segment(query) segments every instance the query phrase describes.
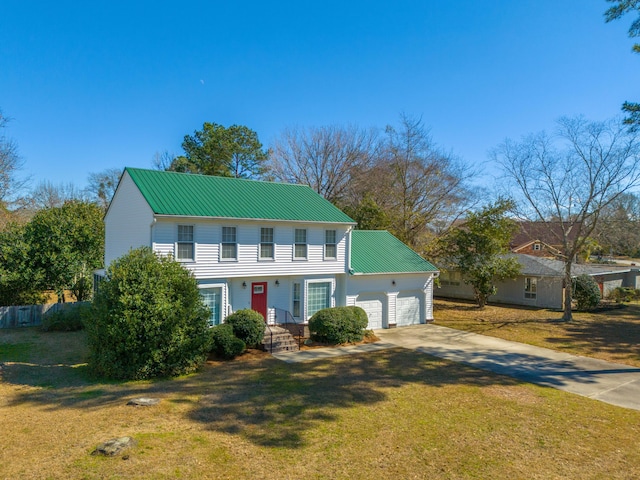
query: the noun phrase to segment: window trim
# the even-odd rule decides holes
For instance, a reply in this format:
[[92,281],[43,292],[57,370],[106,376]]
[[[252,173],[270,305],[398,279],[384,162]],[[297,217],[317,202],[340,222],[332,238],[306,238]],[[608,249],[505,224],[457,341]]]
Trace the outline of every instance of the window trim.
[[304,315],[307,320],[312,316],[308,314],[309,302],[309,286],[312,284],[326,283],[330,284],[329,306],[325,308],[331,308],[335,306],[336,283],[335,278],[315,278],[317,279],[307,280],[304,283],[304,292],[303,296],[304,300]]
[[[221,228],[220,256],[220,262],[238,262],[238,230],[237,226],[223,225]],[[235,247],[235,257],[224,257],[224,245],[231,245],[232,243]],[[234,229],[234,242],[225,242],[224,232],[226,228],[230,228]]]
[[[275,261],[275,231],[274,227],[260,227],[260,240],[258,248],[258,261]],[[269,257],[264,257],[262,254],[263,245],[264,247],[271,245],[271,249],[272,255]],[[263,241],[264,237],[263,236],[264,230],[270,230],[270,242]]]
[[[193,224],[176,224],[176,240],[174,248],[175,248],[175,259],[179,262],[188,263],[192,263],[196,261],[196,256],[195,227]],[[192,256],[189,258],[182,258],[179,256],[180,250],[180,245],[184,244],[190,244]],[[180,234],[181,228],[185,227],[189,227],[191,230],[191,241],[180,240]]]
[[220,288],[220,300],[219,319],[219,323],[215,324],[209,324],[210,327],[217,325],[223,324],[226,317],[225,313],[226,309],[226,305],[227,285],[224,283],[207,283],[205,284],[198,284],[199,290],[212,289]]
[[[295,318],[301,318],[303,310],[302,308],[303,304],[302,305],[303,291],[303,282],[297,281],[292,283],[292,316]],[[296,302],[297,304],[297,316],[296,313]],[[297,288],[297,297],[296,294],[296,286]]]
[[[293,261],[306,261],[308,258],[308,228],[294,228],[293,257]],[[305,250],[305,256],[303,257],[296,255],[297,251],[296,246],[304,246]],[[297,235],[296,235],[299,231],[304,233],[304,242],[298,242]]]
[[[337,255],[338,251],[337,246],[338,245],[337,238],[337,229],[329,229],[325,231],[324,254],[324,258],[327,260],[337,260]],[[334,248],[334,256],[327,255],[327,251],[330,246]],[[331,231],[333,234],[333,242],[329,242],[328,236]]]
[[537,277],[528,276],[524,278],[524,300],[537,300]]

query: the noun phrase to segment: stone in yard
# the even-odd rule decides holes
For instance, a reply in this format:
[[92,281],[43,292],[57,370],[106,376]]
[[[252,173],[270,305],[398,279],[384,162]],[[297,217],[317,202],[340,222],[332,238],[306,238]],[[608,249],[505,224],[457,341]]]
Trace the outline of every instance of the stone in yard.
[[133,446],[135,443],[132,437],[119,437],[121,438],[112,439],[105,442],[99,445],[91,454],[92,455],[114,456],[119,454],[122,451]]
[[127,402],[127,405],[136,406],[151,406],[155,405],[159,403],[159,399],[155,398],[151,398],[141,397],[139,398],[133,399]]

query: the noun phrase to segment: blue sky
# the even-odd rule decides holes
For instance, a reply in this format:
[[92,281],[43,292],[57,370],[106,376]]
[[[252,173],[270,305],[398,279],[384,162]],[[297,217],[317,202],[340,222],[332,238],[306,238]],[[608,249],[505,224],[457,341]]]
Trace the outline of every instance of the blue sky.
[[102,2],[3,0],[0,10],[0,107],[12,120],[6,133],[16,141],[25,163],[23,174],[32,176],[33,185],[45,180],[84,187],[88,173],[128,166],[151,168],[153,154],[162,150],[180,154],[182,138],[208,122],[245,125],[255,130],[266,147],[287,126],[316,126],[328,124],[354,124],[368,128],[397,123],[400,112],[421,116],[438,145],[476,167],[487,161],[487,151],[504,140],[554,127],[554,120],[563,115],[583,114],[592,120],[603,120],[619,114],[623,100],[640,100],[640,56],[632,54],[627,32],[631,17],[606,25],[602,16],[609,4],[603,0],[472,0],[273,2],[112,1]]

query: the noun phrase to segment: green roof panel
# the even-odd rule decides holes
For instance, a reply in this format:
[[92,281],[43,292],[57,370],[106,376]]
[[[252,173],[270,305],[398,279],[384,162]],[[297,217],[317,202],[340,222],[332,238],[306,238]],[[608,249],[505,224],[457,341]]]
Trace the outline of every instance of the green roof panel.
[[352,219],[308,186],[222,177],[131,168],[125,169],[135,183],[155,214],[180,216],[295,221],[338,223],[355,223]]
[[429,262],[424,259],[409,247],[387,231],[377,231],[355,230],[352,233],[351,264],[353,274],[402,273],[437,272],[437,268]]

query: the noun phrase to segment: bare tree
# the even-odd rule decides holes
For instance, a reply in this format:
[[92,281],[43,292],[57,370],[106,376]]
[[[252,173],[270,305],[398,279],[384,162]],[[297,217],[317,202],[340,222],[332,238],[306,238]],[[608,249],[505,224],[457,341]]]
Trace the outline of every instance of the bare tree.
[[0,111],[0,203],[6,207],[14,198],[14,195],[22,189],[26,184],[28,179],[18,177],[19,170],[23,167],[23,162],[18,153],[18,149],[16,143],[4,134],[4,130],[7,126],[9,119]]
[[436,146],[421,119],[402,114],[398,129],[391,126],[386,127],[386,137],[380,158],[367,176],[370,184],[368,190],[373,191],[376,201],[387,211],[392,223],[390,228],[400,239],[414,248],[420,249],[419,244],[424,243],[426,233],[436,234],[445,228],[470,205],[473,195],[468,183],[474,172],[466,166],[453,155],[445,153]]
[[561,253],[565,266],[565,294],[563,319],[569,322],[572,318],[572,282],[572,265],[576,256],[596,227],[603,210],[627,191],[640,184],[640,145],[638,135],[628,131],[620,120],[604,122],[590,122],[581,117],[562,119],[558,121],[558,134],[552,137],[544,133],[529,136],[518,142],[507,140],[494,151],[492,156],[504,169],[508,180],[516,187],[518,206],[517,214],[522,218],[550,226],[550,222],[560,222],[561,229],[549,229],[550,234],[557,235],[557,244],[562,246]]
[[606,207],[605,207],[601,213],[599,221],[592,235],[597,243],[595,246],[600,248],[602,252],[620,255],[625,255],[634,256],[640,249],[640,197],[632,193],[625,193]]
[[44,209],[61,207],[65,202],[73,200],[84,200],[86,197],[85,193],[77,188],[73,183],[63,183],[55,184],[46,180],[41,182],[34,188],[26,199],[26,204],[31,211],[35,211]]
[[377,132],[372,129],[367,130],[351,126],[344,127],[334,125],[329,126],[302,128],[290,128],[285,130],[275,142],[270,151],[271,174],[276,180],[292,183],[306,184],[334,204],[340,203],[346,194],[354,172],[367,169],[376,155],[377,143]]
[[88,178],[89,182],[86,191],[91,201],[97,204],[105,211],[107,210],[119,182],[122,171],[116,168],[111,168],[100,172],[94,173],[90,173]]

